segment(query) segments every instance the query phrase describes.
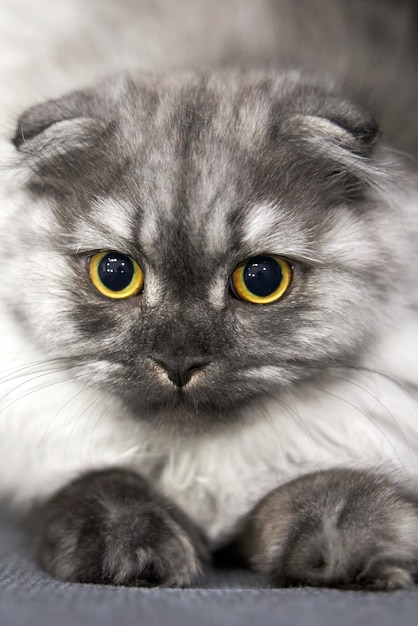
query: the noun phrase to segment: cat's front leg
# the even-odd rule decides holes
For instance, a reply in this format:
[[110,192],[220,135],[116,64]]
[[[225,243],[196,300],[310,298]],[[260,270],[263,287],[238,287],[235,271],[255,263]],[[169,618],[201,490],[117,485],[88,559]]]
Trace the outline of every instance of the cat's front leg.
[[288,483],[268,494],[253,511],[245,522],[239,543],[242,552],[267,579],[271,585],[280,587],[306,585],[385,590],[411,587],[418,577],[418,497],[401,485],[380,474],[350,470],[335,470],[310,474]]
[[145,586],[188,586],[197,575],[201,559],[206,558],[206,546],[203,537],[193,524],[175,505],[159,494],[141,477],[133,472],[120,469],[110,469],[86,474],[64,487],[34,513],[38,556],[43,567],[54,576],[66,581]]

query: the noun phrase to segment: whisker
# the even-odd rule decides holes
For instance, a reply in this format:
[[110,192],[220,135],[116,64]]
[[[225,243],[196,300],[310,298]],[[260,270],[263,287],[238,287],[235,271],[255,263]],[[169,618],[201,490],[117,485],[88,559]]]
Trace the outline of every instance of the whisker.
[[[58,368],[51,370],[45,371],[37,374],[36,376],[32,376],[26,380],[25,380],[6,392],[0,399],[0,404],[11,395],[15,393],[18,389],[39,379],[48,376],[64,371],[70,371],[65,367],[62,368]],[[8,407],[4,407],[0,410],[3,410]],[[36,391],[36,388],[32,391]]]
[[351,407],[360,414],[364,416],[379,432],[383,436],[384,440],[388,443],[399,463],[404,467],[404,463],[397,452],[393,444],[385,432],[372,417],[372,416],[368,414],[359,407],[349,400],[341,396],[326,389],[322,388],[315,384],[305,383],[312,388],[336,399]]
[[[67,382],[80,379],[80,376],[74,376],[72,377],[66,377],[62,379],[55,381],[49,382],[48,384],[37,387],[28,391],[14,400],[8,404],[0,408],[0,413],[6,410],[12,406],[19,402],[25,398],[33,394],[56,385]],[[23,385],[21,384],[12,391],[12,393],[18,388]],[[10,395],[10,391],[5,397]]]
[[341,377],[331,374],[329,374],[330,377],[340,381],[351,385],[359,389],[367,394],[385,411],[387,415],[392,421],[396,425],[397,429],[403,440],[411,456],[412,456],[412,453],[409,442],[406,437],[404,432],[401,427],[398,420],[385,404],[366,387],[348,378]]
[[13,369],[4,371],[4,376],[0,378],[0,384],[14,380],[20,377],[27,375],[27,370],[35,369],[37,367],[49,365],[55,362],[65,362],[70,357],[60,357],[62,358],[57,358],[38,361]]
[[[61,413],[72,403],[81,396],[83,392],[88,391],[96,385],[95,383],[88,383],[86,382],[84,386],[76,391],[64,404],[58,411],[51,420],[45,429],[41,437],[38,442],[38,449],[40,448],[47,435],[49,430],[52,426]],[[78,377],[68,379],[69,381],[78,380]]]

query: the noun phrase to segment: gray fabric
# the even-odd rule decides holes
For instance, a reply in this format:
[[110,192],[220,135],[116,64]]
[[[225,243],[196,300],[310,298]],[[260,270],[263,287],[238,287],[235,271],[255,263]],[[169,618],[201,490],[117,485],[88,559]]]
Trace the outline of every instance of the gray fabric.
[[199,582],[197,588],[184,590],[170,589],[144,589],[67,584],[53,580],[39,569],[34,562],[22,531],[10,515],[0,512],[0,626],[97,626],[131,625],[140,626],[249,626],[255,624],[266,626],[387,626],[397,624],[404,626],[418,625],[418,589],[410,592],[380,593],[343,592],[333,590],[301,589],[275,590],[263,589],[255,576],[249,572],[232,570],[210,570]]

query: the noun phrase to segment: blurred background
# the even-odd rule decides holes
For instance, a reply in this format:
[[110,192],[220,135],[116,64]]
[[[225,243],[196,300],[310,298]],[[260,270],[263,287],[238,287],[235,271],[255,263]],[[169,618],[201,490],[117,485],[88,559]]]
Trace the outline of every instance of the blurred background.
[[352,95],[376,111],[382,122],[384,134],[396,149],[418,155],[416,112],[418,103],[418,0],[53,0],[0,0],[0,116],[1,138],[11,137],[16,118],[27,106],[98,80],[105,75],[121,71],[172,71],[177,68],[192,67],[202,69],[233,64],[240,67],[301,68],[309,74],[332,78]]

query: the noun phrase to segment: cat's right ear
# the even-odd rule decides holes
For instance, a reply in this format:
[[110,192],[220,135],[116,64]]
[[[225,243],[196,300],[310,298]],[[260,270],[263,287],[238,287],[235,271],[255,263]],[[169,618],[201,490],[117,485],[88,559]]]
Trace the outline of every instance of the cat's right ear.
[[66,139],[74,139],[78,144],[80,138],[77,132],[71,134],[64,130],[74,126],[74,130],[83,130],[103,128],[104,122],[98,118],[95,108],[94,95],[88,91],[77,91],[61,98],[36,105],[27,110],[18,120],[16,131],[11,143],[19,150],[32,149],[36,145],[41,146],[46,143],[47,136],[58,139],[61,135]]
[[98,112],[94,105],[94,96],[87,92],[78,91],[59,99],[40,104],[31,108],[19,118],[16,131],[12,141],[14,145],[22,157],[22,165],[27,167],[33,177],[38,180],[47,178],[49,183],[53,182],[55,177],[61,177],[64,171],[79,169],[82,165],[82,156],[88,152],[100,142],[100,138],[105,134],[110,124],[98,116]]

